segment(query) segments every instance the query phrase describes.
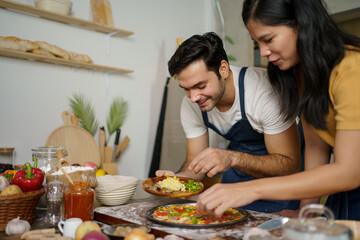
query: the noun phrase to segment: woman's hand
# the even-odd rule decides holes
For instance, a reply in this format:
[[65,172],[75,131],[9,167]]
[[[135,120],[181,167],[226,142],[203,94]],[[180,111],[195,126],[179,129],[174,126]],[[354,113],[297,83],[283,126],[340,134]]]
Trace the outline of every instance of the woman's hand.
[[225,210],[230,208],[239,207],[249,204],[258,199],[255,192],[247,183],[233,183],[231,184],[216,184],[211,187],[200,195],[197,201],[197,210],[207,212],[214,212],[216,216],[221,216]]

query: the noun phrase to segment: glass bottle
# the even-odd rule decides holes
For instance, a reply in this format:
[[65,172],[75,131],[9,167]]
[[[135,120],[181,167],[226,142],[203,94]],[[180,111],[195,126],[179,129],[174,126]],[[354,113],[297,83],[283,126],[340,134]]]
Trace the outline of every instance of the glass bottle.
[[76,217],[80,218],[84,221],[89,221],[93,220],[94,210],[94,190],[90,187],[89,183],[81,182],[74,182],[74,184],[69,187],[65,192],[65,219]]
[[47,183],[45,187],[46,195],[46,200],[47,210],[46,221],[55,226],[57,226],[58,222],[63,219],[63,204],[65,188],[65,185],[61,182],[57,180],[57,176],[56,175],[54,181]]

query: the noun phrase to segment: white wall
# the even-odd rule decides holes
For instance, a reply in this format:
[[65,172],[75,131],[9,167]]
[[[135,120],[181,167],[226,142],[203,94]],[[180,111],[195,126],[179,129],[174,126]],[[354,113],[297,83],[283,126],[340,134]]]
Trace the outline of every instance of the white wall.
[[[100,72],[8,58],[0,57],[0,147],[15,147],[15,163],[20,164],[31,160],[31,149],[44,145],[47,138],[53,130],[63,125],[60,114],[64,110],[69,110],[68,98],[74,93],[81,92],[91,98],[98,119],[101,125],[105,125],[109,106],[114,96],[123,96],[129,103],[129,115],[122,128],[122,137],[128,135],[131,140],[128,147],[121,157],[117,172],[122,175],[130,175],[141,178],[146,178],[151,159],[164,83],[168,75],[167,62],[176,48],[175,38],[180,37],[186,39],[192,35],[209,31],[214,31],[216,15],[212,1],[194,0],[111,0],[114,23],[116,27],[136,32],[132,36],[125,38],[111,37],[111,54],[106,56],[106,35],[96,32],[6,10],[0,8],[0,36],[14,36],[31,40],[42,40],[59,46],[67,50],[88,54],[98,64],[133,69],[134,73],[122,75],[110,75],[108,89],[105,74]],[[90,1],[73,1],[73,16],[90,20]],[[18,1],[32,5],[32,0]],[[109,146],[113,144],[112,138]]]

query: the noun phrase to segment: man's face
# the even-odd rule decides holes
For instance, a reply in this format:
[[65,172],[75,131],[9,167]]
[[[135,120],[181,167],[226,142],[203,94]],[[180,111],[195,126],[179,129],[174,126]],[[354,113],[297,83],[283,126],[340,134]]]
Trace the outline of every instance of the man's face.
[[187,95],[193,103],[197,103],[201,110],[205,112],[212,110],[221,99],[224,93],[225,87],[225,79],[219,79],[217,75],[212,71],[208,71],[208,70],[203,60],[199,60],[194,62],[182,70],[177,76],[179,82],[179,86],[184,89]]

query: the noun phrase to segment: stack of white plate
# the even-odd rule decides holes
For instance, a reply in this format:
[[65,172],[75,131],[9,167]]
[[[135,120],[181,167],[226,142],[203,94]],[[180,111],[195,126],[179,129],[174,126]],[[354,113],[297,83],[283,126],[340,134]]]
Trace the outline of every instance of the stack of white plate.
[[118,176],[107,175],[97,177],[98,182],[98,186],[95,190],[96,192],[96,196],[98,201],[105,205],[112,206],[124,204],[130,200],[134,193],[136,189],[138,183],[138,179],[133,177],[128,176],[124,176],[116,175]]
[[69,15],[71,11],[72,6],[72,2],[69,0],[35,0],[35,6],[43,10],[54,12],[60,14]]

